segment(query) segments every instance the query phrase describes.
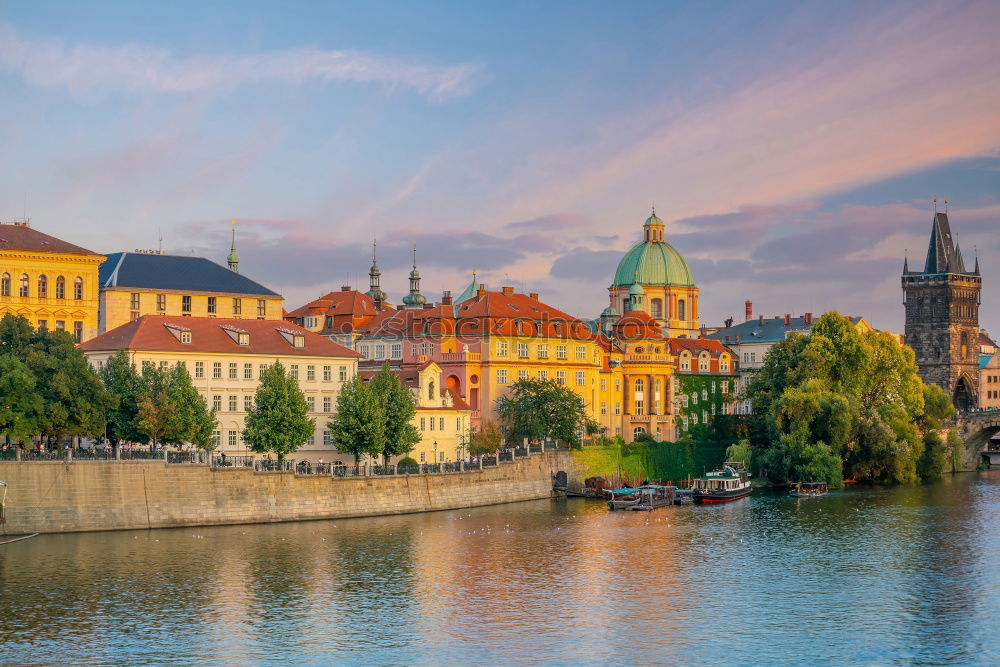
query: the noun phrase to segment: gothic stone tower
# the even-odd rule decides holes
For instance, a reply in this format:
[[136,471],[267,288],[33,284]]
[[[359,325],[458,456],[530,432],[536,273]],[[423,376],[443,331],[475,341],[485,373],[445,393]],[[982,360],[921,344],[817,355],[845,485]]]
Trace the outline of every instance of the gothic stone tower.
[[937,384],[950,393],[957,408],[964,409],[976,404],[978,393],[978,309],[980,301],[981,280],[977,258],[974,272],[966,271],[960,247],[955,245],[946,213],[935,213],[924,271],[909,271],[908,260],[904,260],[902,286],[904,294],[906,343],[914,350],[920,376],[925,383]]

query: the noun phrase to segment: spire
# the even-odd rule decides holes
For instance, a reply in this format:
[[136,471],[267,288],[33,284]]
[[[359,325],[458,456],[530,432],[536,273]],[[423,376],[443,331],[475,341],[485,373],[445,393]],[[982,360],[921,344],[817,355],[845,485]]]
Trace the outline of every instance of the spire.
[[931,234],[928,246],[928,251],[924,269],[924,273],[931,274],[947,273],[955,251],[947,213],[936,212],[933,219]]
[[904,260],[903,275],[905,275],[909,274],[908,261],[908,250],[904,255]]
[[410,291],[403,299],[404,306],[409,309],[417,309],[422,308],[426,302],[426,298],[420,292],[420,275],[417,269],[416,262],[416,246],[414,243],[413,250],[413,262],[412,269],[410,273]]
[[227,258],[228,268],[234,272],[238,272],[239,258],[237,253],[235,240],[236,220],[234,219],[231,221],[232,225],[232,237],[230,253]]
[[949,273],[954,273],[965,274],[966,272],[960,246],[958,245],[952,258],[951,264],[949,267]]
[[381,273],[377,263],[377,239],[373,236],[373,256],[372,265],[369,272],[370,282],[369,290],[366,294],[376,302],[376,308],[380,310],[381,303],[387,299],[387,295],[380,289],[380,277]]
[[651,214],[644,223],[644,240],[647,242],[662,242],[664,239],[664,223],[656,214],[654,204]]
[[978,276],[980,273],[979,263],[978,256],[978,252],[976,249],[975,265],[974,274]]

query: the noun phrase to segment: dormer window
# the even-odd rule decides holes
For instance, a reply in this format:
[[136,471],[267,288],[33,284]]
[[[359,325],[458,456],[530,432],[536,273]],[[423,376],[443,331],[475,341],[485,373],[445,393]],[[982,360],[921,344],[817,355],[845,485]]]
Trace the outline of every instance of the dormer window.
[[242,346],[249,346],[250,342],[250,334],[246,332],[240,332],[238,336],[238,344]]
[[305,344],[305,337],[300,334],[293,337],[293,346],[297,348],[304,348]]
[[182,344],[191,344],[192,340],[191,330],[184,326],[173,323],[165,323],[164,326],[168,331],[172,335]]
[[183,344],[191,344],[192,340],[192,335],[190,331],[182,331],[180,334],[180,342]]

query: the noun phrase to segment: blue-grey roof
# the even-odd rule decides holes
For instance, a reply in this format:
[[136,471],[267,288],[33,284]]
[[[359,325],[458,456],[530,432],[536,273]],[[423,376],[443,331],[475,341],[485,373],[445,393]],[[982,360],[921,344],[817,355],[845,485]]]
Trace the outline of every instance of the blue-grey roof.
[[992,355],[984,354],[979,354],[979,369],[986,369],[987,365],[992,358]]
[[240,274],[203,257],[120,252],[107,254],[107,260],[100,265],[99,274],[100,286],[185,292],[213,292],[229,294],[244,294],[262,296],[280,296],[275,292]]
[[[787,326],[783,317],[764,318],[762,324],[759,318],[746,321],[705,336],[705,338],[722,342],[728,344],[735,344],[738,336],[740,343],[750,343],[761,342],[774,343],[785,339],[789,333],[798,333],[807,335],[818,318],[813,318],[811,323],[806,323],[805,317],[791,317]],[[851,321],[856,325],[862,317],[850,317]]]

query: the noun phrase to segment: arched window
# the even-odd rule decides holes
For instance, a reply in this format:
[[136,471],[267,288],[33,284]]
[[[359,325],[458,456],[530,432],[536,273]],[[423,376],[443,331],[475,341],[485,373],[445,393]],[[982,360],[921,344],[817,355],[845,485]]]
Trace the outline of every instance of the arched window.
[[47,287],[47,277],[44,273],[38,277],[38,296],[41,298],[46,298],[48,294]]
[[29,297],[29,278],[27,274],[23,274],[20,278],[19,292],[19,296],[24,297]]
[[655,298],[651,300],[650,309],[650,315],[655,319],[663,319],[663,306],[661,298]]
[[73,298],[76,300],[83,300],[83,281],[82,277],[77,276],[74,281],[73,292]]
[[58,276],[56,280],[56,289],[55,298],[60,299],[65,299],[66,291],[65,278],[62,276]]
[[435,384],[433,380],[429,382],[428,387],[428,399],[429,399],[433,400],[434,398]]
[[681,356],[681,371],[691,371],[691,363],[690,354],[686,351],[684,351]]
[[633,433],[633,440],[638,439],[641,435],[645,433],[645,429],[640,426],[638,426],[634,428]]
[[685,301],[681,298],[678,302],[678,320],[687,320],[686,316]]
[[0,296],[4,296],[9,297],[11,294],[11,278],[8,273],[4,273],[0,278]]
[[699,357],[699,372],[708,372],[710,369],[710,357],[706,352],[702,352]]

